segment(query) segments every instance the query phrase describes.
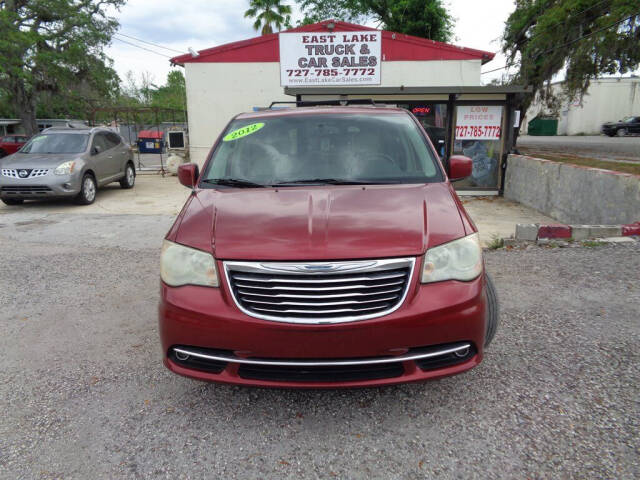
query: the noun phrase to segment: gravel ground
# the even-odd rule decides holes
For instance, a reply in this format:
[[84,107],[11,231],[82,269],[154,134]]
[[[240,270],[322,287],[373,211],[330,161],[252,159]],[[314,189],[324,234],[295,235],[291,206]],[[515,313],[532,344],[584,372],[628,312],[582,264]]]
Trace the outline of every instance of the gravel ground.
[[35,215],[13,210],[0,216],[0,301],[0,347],[4,358],[0,374],[0,478],[387,478],[638,478],[640,474],[640,341],[639,311],[640,243],[590,248],[491,251],[486,254],[487,268],[493,275],[502,304],[501,326],[483,364],[464,375],[415,385],[348,391],[295,391],[240,388],[201,383],[172,375],[161,364],[156,322],[158,248],[171,219],[167,216]]

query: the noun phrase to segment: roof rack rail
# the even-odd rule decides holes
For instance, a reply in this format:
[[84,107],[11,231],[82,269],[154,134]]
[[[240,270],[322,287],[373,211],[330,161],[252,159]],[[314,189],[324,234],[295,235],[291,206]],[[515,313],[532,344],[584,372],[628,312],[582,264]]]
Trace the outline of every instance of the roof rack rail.
[[375,100],[371,99],[346,99],[324,100],[293,101],[274,101],[265,109],[272,109],[276,105],[284,105],[307,106],[330,106],[335,105],[335,106],[358,105],[369,105],[376,106]]

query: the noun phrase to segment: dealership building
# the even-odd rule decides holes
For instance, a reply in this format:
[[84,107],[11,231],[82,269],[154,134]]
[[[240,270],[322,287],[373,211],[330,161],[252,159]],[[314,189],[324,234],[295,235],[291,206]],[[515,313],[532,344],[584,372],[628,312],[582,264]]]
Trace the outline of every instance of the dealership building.
[[493,53],[338,21],[324,21],[285,31],[218,46],[173,58],[171,63],[185,68],[190,154],[192,160],[202,166],[211,147],[230,119],[238,113],[269,107],[272,102],[371,99],[376,103],[400,106],[412,111],[421,122],[441,156],[445,159],[452,154],[464,154],[474,159],[473,177],[457,186],[480,193],[496,193],[500,190],[504,158],[510,147],[512,128],[504,128],[517,120],[518,113],[511,106],[522,88],[481,86],[480,67],[494,58]]

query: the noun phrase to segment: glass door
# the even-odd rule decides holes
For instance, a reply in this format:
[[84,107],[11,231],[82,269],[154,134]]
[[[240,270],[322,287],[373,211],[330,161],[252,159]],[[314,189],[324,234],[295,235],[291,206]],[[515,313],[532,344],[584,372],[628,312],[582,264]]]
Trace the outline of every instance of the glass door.
[[465,155],[473,160],[472,176],[455,184],[456,189],[498,189],[500,184],[500,162],[502,157],[503,143],[503,125],[504,109],[502,105],[486,105],[476,104],[462,105],[458,104],[455,109],[454,138],[452,154]]
[[421,102],[410,102],[412,103],[398,104],[397,106],[408,110],[412,112],[420,122],[428,135],[431,141],[441,157],[445,157],[447,137],[447,103]]

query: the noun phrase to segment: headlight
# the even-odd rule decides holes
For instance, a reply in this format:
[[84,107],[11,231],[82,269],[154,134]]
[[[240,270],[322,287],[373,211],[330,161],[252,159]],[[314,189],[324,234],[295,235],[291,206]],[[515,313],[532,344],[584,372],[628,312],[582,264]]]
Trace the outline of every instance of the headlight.
[[477,277],[482,271],[482,251],[480,245],[478,233],[473,234],[459,239],[430,249],[426,252],[423,265],[421,283],[428,283],[449,280],[455,280],[468,281]]
[[57,175],[66,175],[71,174],[74,170],[75,162],[73,161],[67,161],[55,168],[54,173]]
[[212,255],[203,251],[187,247],[165,240],[163,244],[161,256],[161,277],[164,283],[171,286],[194,285],[198,285],[212,287],[218,287],[219,285],[214,259]]

